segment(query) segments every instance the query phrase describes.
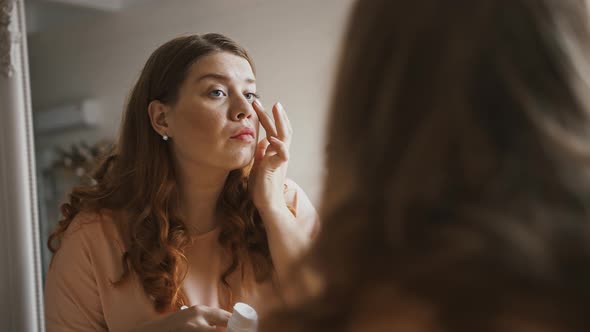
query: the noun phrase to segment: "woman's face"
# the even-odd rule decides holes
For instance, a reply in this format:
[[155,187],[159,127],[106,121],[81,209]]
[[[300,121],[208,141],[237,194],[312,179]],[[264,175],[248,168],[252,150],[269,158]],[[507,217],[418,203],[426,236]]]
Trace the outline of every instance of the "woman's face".
[[256,89],[255,76],[249,63],[246,59],[227,52],[217,52],[201,58],[191,66],[186,79],[180,88],[177,102],[172,106],[166,117],[169,129],[167,133],[170,137],[176,161],[181,167],[211,167],[229,171],[241,168],[250,163],[254,155],[258,136],[258,119],[251,103],[256,99]]

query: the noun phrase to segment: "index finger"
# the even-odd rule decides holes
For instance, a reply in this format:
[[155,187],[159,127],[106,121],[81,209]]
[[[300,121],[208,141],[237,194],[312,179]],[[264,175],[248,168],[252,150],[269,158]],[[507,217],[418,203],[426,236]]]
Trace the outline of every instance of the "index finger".
[[289,120],[288,119],[284,108],[280,102],[277,102],[273,107],[272,111],[275,121],[274,121],[278,136],[277,138],[284,142],[288,142],[289,138],[290,138],[288,124]]
[[264,110],[264,109],[261,104],[258,100],[255,100],[252,104],[261,124],[265,130],[267,134],[267,138],[270,139],[271,136],[277,137],[277,132],[274,124],[271,118]]

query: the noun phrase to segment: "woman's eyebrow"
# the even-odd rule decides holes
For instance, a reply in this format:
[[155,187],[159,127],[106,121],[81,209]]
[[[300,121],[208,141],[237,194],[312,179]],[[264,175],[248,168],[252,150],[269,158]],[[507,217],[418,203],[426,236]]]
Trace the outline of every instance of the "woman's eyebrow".
[[[207,73],[197,78],[196,82],[199,82],[206,79],[215,79],[225,81],[230,81],[230,79],[228,76],[218,73]],[[248,77],[244,80],[248,83],[254,83],[256,82],[254,78]]]

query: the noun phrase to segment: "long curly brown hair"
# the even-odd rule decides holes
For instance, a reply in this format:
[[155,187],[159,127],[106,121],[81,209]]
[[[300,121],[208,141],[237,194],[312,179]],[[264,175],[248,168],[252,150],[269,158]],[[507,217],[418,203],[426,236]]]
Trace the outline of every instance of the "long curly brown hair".
[[[322,230],[300,270],[317,272],[324,284],[323,290],[289,308],[280,309],[261,323],[261,331],[530,331],[515,323],[541,325],[536,331],[588,331],[590,324],[590,177],[590,106],[588,78],[590,39],[587,2],[580,0],[357,0],[353,8],[345,39],[331,109],[327,154],[327,173],[320,210]],[[421,319],[406,314],[413,304],[434,317]],[[372,329],[366,324],[389,320],[385,327]]]
[[[152,128],[147,110],[150,102],[156,100],[166,103],[174,103],[178,96],[178,92],[192,64],[202,57],[215,52],[229,52],[246,59],[254,69],[253,62],[245,50],[232,40],[220,34],[206,34],[178,37],[160,46],[149,58],[128,99],[118,142],[107,156],[101,161],[92,175],[93,184],[75,187],[69,196],[69,201],[61,206],[62,217],[56,229],[49,237],[48,248],[55,253],[59,248],[61,239],[76,215],[82,211],[98,212],[105,210],[124,212],[124,218],[117,218],[116,224],[127,244],[127,249],[122,258],[125,273],[114,285],[120,284],[128,279],[131,270],[136,273],[147,295],[152,298],[157,311],[164,312],[187,302],[180,288],[187,271],[187,260],[183,253],[190,241],[188,229],[179,214],[178,203],[177,177],[174,170],[170,148]],[[250,166],[230,172],[219,199],[217,208],[223,220],[218,241],[231,255],[231,264],[221,276],[222,282],[232,295],[226,278],[244,262],[252,265],[256,281],[263,281],[271,278],[273,267],[263,223],[249,195],[247,185]]]

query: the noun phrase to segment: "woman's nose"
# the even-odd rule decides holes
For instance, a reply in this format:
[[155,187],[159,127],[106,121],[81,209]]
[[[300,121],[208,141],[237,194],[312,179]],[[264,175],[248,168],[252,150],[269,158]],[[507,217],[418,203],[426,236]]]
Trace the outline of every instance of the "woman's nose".
[[239,121],[244,119],[245,118],[249,118],[253,116],[254,110],[252,105],[250,101],[244,97],[239,99],[242,99],[238,101],[235,102],[238,103],[232,106],[234,106],[234,110],[232,113],[232,118],[235,120]]

